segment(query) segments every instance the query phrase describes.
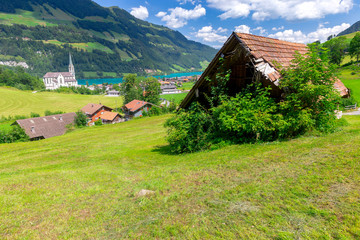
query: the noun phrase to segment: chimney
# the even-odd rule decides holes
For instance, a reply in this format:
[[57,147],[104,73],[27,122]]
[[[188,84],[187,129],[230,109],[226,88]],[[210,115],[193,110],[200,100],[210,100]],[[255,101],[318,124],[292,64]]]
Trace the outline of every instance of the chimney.
[[59,116],[59,120],[62,121],[63,119],[63,117],[61,116]]
[[34,133],[35,131],[35,127],[33,125],[31,128],[31,132]]

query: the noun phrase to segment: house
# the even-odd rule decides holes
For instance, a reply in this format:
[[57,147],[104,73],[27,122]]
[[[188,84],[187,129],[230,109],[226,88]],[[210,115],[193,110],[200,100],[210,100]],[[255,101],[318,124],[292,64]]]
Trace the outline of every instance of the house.
[[88,120],[88,125],[94,125],[94,122],[100,119],[100,116],[104,114],[106,112],[111,112],[113,109],[109,107],[99,104],[89,103],[80,110],[88,117],[89,121]]
[[123,106],[123,110],[126,118],[141,117],[143,114],[143,112],[148,112],[153,105],[154,104],[147,102],[138,100],[134,100]]
[[162,94],[170,94],[181,93],[182,91],[178,89],[177,88],[176,84],[174,83],[171,83],[167,84],[162,84],[160,88],[161,88]]
[[119,113],[115,112],[109,112],[107,111],[100,115],[100,119],[101,119],[103,124],[113,124],[123,122],[124,120]]
[[[218,73],[220,64],[219,58],[224,59],[223,63],[227,69],[231,69],[231,75],[228,83],[229,95],[234,95],[240,91],[248,84],[254,81],[258,81],[262,83],[264,87],[271,86],[271,96],[280,98],[283,91],[279,86],[281,78],[277,63],[285,67],[289,66],[296,52],[304,55],[308,50],[306,44],[294,43],[265,37],[242,33],[234,33],[228,39],[188,94],[180,104],[180,108],[187,108],[195,100],[205,105],[209,105],[205,95],[210,92],[212,84],[216,84],[216,74]],[[337,79],[334,86],[340,93],[343,98],[349,95],[349,91],[340,80]],[[205,80],[210,78],[210,81]]]
[[78,85],[77,81],[75,77],[75,72],[74,65],[73,65],[71,56],[69,53],[69,67],[68,65],[69,72],[50,72],[46,73],[43,77],[43,81],[46,89],[51,90],[57,89],[61,87],[72,87],[70,86],[78,87]]
[[120,96],[120,92],[115,90],[112,90],[108,91],[108,92],[106,96],[109,96],[116,97]]
[[72,112],[73,113],[69,113],[53,115],[42,117],[40,117],[25,119],[18,120],[12,124],[14,125],[17,124],[24,130],[31,140],[36,140],[49,138],[51,137],[63,135],[67,130],[66,125],[73,124],[75,119],[76,113]]

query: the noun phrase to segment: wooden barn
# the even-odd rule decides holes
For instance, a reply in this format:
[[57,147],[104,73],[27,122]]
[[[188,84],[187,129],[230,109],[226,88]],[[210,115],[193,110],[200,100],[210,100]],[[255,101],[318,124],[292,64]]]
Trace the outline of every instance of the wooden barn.
[[[196,100],[205,105],[208,103],[205,95],[211,91],[211,86],[216,85],[216,74],[219,73],[220,64],[219,59],[223,57],[225,69],[231,69],[230,79],[228,83],[229,95],[234,95],[247,85],[254,81],[260,82],[265,86],[270,86],[272,96],[280,98],[283,91],[278,87],[281,80],[281,76],[278,68],[279,64],[284,67],[289,66],[296,52],[304,55],[308,50],[306,44],[294,43],[265,37],[242,33],[233,33],[228,39],[196,83],[189,93],[181,103],[180,108],[188,108],[192,102]],[[340,93],[342,97],[347,97],[350,93],[341,81],[337,79],[334,86]],[[205,81],[208,77],[211,81]]]

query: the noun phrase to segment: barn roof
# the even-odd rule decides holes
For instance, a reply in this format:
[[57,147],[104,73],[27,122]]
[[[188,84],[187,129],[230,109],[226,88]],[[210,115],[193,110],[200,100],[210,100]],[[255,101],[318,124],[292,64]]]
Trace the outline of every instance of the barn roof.
[[[204,72],[185,98],[180,104],[180,108],[184,108],[188,106],[194,96],[199,88],[205,81],[208,76],[213,73],[219,61],[219,58],[225,56],[229,50],[229,45],[235,43],[241,46],[247,52],[246,56],[250,58],[255,70],[260,73],[275,86],[279,86],[279,82],[281,78],[281,74],[279,72],[278,66],[288,67],[293,59],[296,52],[300,54],[304,54],[309,50],[305,44],[289,42],[271,38],[242,33],[236,33],[234,32],[224,44],[224,45],[217,54]],[[342,97],[348,95],[348,90],[341,81],[337,79],[334,86],[340,93]]]
[[29,139],[36,138],[48,138],[62,135],[67,131],[66,125],[73,124],[76,113],[72,112],[73,113],[69,113],[53,115],[43,117],[39,117],[26,119],[17,120],[16,122],[20,127],[24,129],[26,134],[31,138]]

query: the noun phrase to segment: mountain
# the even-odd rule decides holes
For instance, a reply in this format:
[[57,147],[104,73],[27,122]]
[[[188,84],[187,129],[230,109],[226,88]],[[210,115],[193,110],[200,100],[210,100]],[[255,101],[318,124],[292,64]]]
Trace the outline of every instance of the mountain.
[[341,36],[353,33],[359,31],[360,31],[360,21],[359,21],[355,23],[345,30],[339,33],[337,36]]
[[0,61],[7,61],[24,62],[30,67],[27,71],[40,76],[49,71],[63,71],[67,69],[69,51],[73,56],[78,78],[96,76],[117,76],[121,73],[168,71],[185,71],[202,69],[212,59],[216,52],[214,48],[186,39],[181,33],[162,26],[153,24],[136,18],[123,9],[116,7],[105,8],[89,0],[2,0],[0,7]]

